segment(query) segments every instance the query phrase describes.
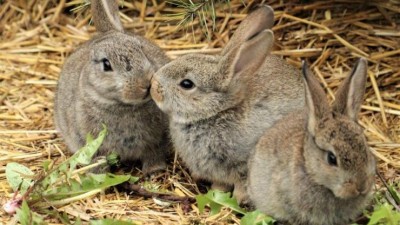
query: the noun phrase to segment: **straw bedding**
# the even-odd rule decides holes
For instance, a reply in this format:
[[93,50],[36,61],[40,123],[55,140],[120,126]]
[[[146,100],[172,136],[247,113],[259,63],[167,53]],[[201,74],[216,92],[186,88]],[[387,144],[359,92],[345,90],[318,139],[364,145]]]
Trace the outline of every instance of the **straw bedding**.
[[[276,23],[274,29],[276,40],[273,53],[285,57],[288,62],[300,68],[300,59],[306,59],[326,89],[331,98],[338,85],[361,55],[369,60],[369,77],[360,119],[372,151],[378,160],[378,168],[388,182],[400,182],[400,2],[396,0],[384,1],[333,0],[327,1],[286,1],[282,0],[250,1],[231,0],[230,7],[217,4],[215,30],[208,40],[197,18],[190,24],[188,29],[177,29],[179,21],[166,15],[183,11],[163,1],[144,0],[140,1],[124,1],[121,10],[122,21],[126,29],[145,36],[159,45],[173,58],[189,53],[218,53],[227,42],[231,34],[250,9],[261,3],[270,4],[275,9]],[[94,34],[95,28],[89,24],[91,16],[87,7],[72,13],[71,9],[83,4],[83,0],[66,1],[42,0],[7,0],[0,4],[0,200],[3,204],[12,194],[5,178],[5,165],[9,162],[16,162],[26,165],[34,171],[41,168],[42,161],[50,159],[58,163],[70,155],[63,141],[54,129],[53,116],[53,100],[57,79],[65,59],[74,48]],[[145,224],[238,224],[239,220],[229,209],[210,218],[206,213],[200,214],[195,204],[187,203],[171,203],[166,206],[151,199],[113,189],[105,193],[61,207],[59,211],[65,212],[72,217],[80,217],[84,222],[94,218],[130,218]],[[168,172],[153,178],[148,185],[179,195],[192,197],[198,193],[198,189],[180,163],[171,163]],[[0,223],[12,222],[13,218],[0,211]],[[60,220],[47,218],[48,222],[59,224]],[[208,28],[212,28],[212,20],[208,20]]]

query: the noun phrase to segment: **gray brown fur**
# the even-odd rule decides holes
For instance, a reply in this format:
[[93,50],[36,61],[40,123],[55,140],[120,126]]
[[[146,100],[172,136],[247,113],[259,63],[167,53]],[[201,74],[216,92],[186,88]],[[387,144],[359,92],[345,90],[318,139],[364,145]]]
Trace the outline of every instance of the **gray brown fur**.
[[[169,61],[161,49],[143,37],[125,33],[118,15],[118,4],[114,1],[92,0],[92,10],[93,18],[96,28],[100,33],[76,49],[65,62],[59,79],[55,101],[55,123],[58,130],[62,135],[71,152],[75,152],[85,144],[85,138],[88,133],[96,136],[102,128],[102,123],[108,127],[108,133],[96,156],[104,156],[113,151],[119,154],[122,161],[142,160],[143,166],[143,172],[146,173],[165,168],[165,150],[162,145],[168,125],[166,116],[162,113],[151,99],[149,91],[151,78],[154,72]],[[104,66],[102,61],[105,57],[109,60],[113,71],[104,71]],[[107,15],[107,9],[111,15],[111,19]]]
[[[213,182],[213,187],[228,188],[234,186],[234,194],[240,201],[245,199],[244,181],[247,175],[247,160],[250,153],[263,131],[284,115],[304,105],[303,85],[299,71],[287,64],[284,60],[269,54],[273,43],[273,33],[269,30],[273,24],[273,10],[269,7],[261,7],[249,15],[240,25],[221,55],[214,56],[197,54],[187,55],[173,61],[160,69],[153,78],[151,93],[158,106],[170,116],[170,130],[174,146],[179,155],[190,170],[193,177],[197,179],[204,179]],[[178,84],[184,79],[191,79],[197,87],[191,90],[184,90]]]
[[[293,112],[282,119],[278,122],[262,136],[254,152],[250,158],[248,185],[248,192],[251,200],[257,209],[279,220],[286,221],[291,224],[316,225],[340,225],[347,224],[359,214],[366,205],[373,187],[375,170],[375,161],[373,156],[370,152],[361,126],[357,124],[357,116],[364,95],[367,66],[366,61],[362,58],[350,75],[346,78],[336,95],[336,100],[330,108],[324,92],[321,86],[308,69],[304,69],[304,78],[306,85],[306,105],[305,109]],[[329,164],[327,158],[329,150],[336,156],[337,165]]]

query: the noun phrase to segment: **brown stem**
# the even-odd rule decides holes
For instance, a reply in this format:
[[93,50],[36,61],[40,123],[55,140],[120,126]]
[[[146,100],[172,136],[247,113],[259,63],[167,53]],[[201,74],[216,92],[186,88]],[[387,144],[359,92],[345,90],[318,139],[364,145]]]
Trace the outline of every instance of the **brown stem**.
[[[385,181],[383,177],[378,170],[377,168],[376,172],[378,176],[384,185],[387,190],[387,194],[386,192],[385,196],[389,203],[393,205],[394,206],[396,210],[400,212],[400,208],[397,204],[395,200],[395,195],[394,197],[392,193],[389,189],[389,186],[386,181]],[[390,198],[389,196],[390,194]]]
[[158,198],[164,200],[176,202],[180,202],[186,204],[190,204],[195,202],[196,201],[194,198],[190,197],[184,197],[168,194],[151,192],[147,190],[141,186],[136,184],[132,184],[127,182],[123,184],[120,186],[126,190],[133,192],[139,195],[140,196],[147,198]]

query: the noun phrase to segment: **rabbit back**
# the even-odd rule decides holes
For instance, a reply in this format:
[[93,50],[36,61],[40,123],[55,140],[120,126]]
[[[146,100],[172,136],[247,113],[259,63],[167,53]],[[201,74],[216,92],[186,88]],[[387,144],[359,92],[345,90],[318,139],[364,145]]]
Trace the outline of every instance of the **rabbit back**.
[[[257,141],[260,136],[265,130],[273,125],[277,121],[287,114],[304,106],[304,86],[301,78],[301,74],[299,70],[290,65],[284,60],[274,55],[269,55],[260,69],[253,77],[251,83],[256,86],[248,95],[250,107],[249,108],[249,115],[246,119],[246,123],[253,131],[255,141]],[[252,87],[248,87],[250,90]]]
[[76,106],[75,104],[78,100],[76,94],[77,89],[79,85],[79,80],[80,76],[79,71],[83,70],[84,64],[82,63],[78,63],[79,61],[74,59],[83,59],[87,51],[87,46],[84,44],[70,55],[64,62],[63,68],[58,81],[56,94],[55,95],[54,117],[56,129],[61,132],[64,139],[67,145],[71,152],[75,152],[81,147],[85,144],[85,137],[80,135],[80,133],[76,131],[75,126],[77,118],[74,116],[76,112]]

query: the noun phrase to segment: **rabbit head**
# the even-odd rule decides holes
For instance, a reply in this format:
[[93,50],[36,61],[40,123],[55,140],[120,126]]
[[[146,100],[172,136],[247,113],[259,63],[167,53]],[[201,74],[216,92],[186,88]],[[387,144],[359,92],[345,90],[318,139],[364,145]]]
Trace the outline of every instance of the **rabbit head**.
[[88,79],[82,83],[89,84],[85,87],[90,87],[88,91],[99,99],[105,102],[110,102],[130,105],[143,103],[150,100],[150,80],[155,68],[142,49],[142,43],[138,37],[125,33],[118,15],[118,6],[116,1],[98,0],[100,1],[92,1],[93,20],[97,30],[100,32],[90,43],[88,47],[90,50],[89,61],[83,71],[89,74],[81,79]]
[[305,83],[307,117],[306,132],[306,136],[304,146],[304,151],[305,169],[314,182],[327,188],[338,198],[347,199],[369,194],[372,188],[374,182],[375,166],[375,160],[369,149],[362,127],[357,122],[357,118],[364,95],[367,72],[367,63],[365,59],[360,59],[355,67],[339,88],[337,92],[332,106],[329,105],[324,92],[321,86],[308,69],[305,63],[303,65],[303,76]]
[[192,54],[181,57],[160,68],[153,78],[152,83],[151,94],[155,102],[164,112],[168,113],[173,121],[184,123],[189,123],[212,117],[220,112],[232,107],[244,101],[245,96],[251,89],[256,88],[248,84],[252,76],[260,67],[269,53],[273,44],[274,36],[270,29],[273,24],[273,12],[272,8],[265,6],[256,10],[247,17],[240,25],[229,42],[220,55],[216,55]]

